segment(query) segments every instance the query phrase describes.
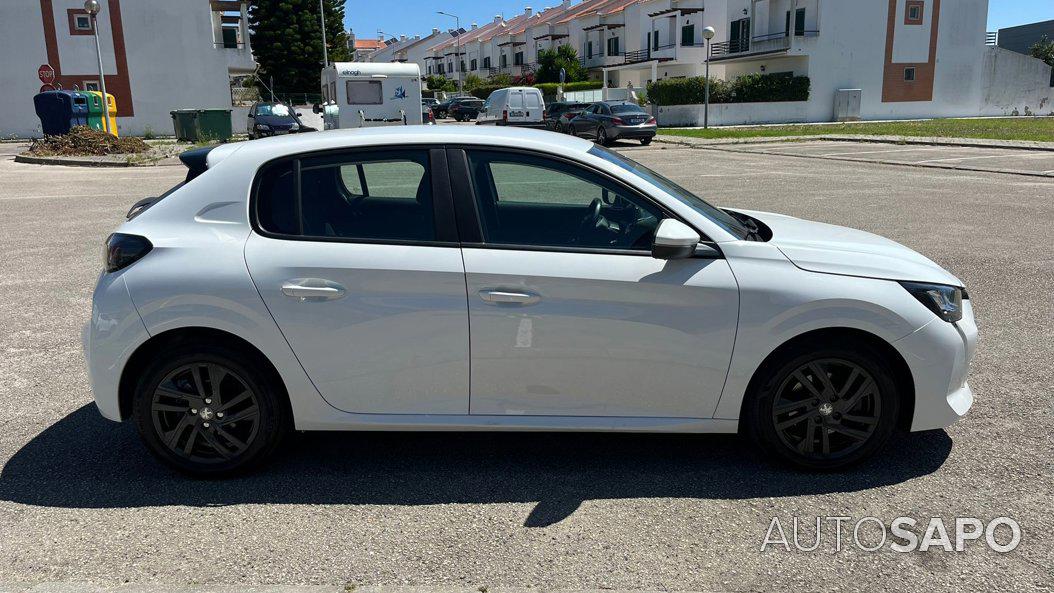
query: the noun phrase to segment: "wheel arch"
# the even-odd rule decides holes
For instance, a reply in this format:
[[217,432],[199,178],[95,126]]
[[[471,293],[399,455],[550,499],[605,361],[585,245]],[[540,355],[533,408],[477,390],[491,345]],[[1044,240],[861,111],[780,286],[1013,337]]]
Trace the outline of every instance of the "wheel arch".
[[770,371],[786,353],[814,344],[829,343],[833,341],[848,341],[867,344],[882,353],[892,368],[899,398],[899,410],[897,420],[897,429],[909,430],[914,416],[915,400],[915,388],[914,381],[910,368],[904,358],[889,342],[874,334],[860,329],[845,327],[832,327],[808,331],[788,339],[770,352],[752,374],[741,402],[739,418],[741,433],[743,430],[746,407],[762,384]]
[[155,335],[137,347],[122,370],[118,386],[118,398],[120,418],[124,420],[130,418],[136,384],[141,374],[158,354],[171,347],[195,342],[223,346],[244,354],[260,365],[279,390],[284,409],[289,419],[293,418],[288,389],[282,376],[267,356],[247,340],[227,331],[206,327],[193,326],[171,329]]

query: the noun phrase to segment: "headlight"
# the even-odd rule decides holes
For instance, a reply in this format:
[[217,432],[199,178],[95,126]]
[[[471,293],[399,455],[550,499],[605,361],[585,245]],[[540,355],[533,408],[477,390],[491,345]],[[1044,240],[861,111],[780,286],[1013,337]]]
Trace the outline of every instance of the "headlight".
[[264,124],[255,124],[255,129],[259,131],[270,131],[271,129],[270,125]]
[[945,321],[952,323],[959,321],[962,317],[962,299],[967,297],[964,289],[947,285],[906,282],[899,282],[903,287],[932,312]]
[[292,123],[290,127],[290,130],[297,130],[300,128],[299,124],[295,123]]

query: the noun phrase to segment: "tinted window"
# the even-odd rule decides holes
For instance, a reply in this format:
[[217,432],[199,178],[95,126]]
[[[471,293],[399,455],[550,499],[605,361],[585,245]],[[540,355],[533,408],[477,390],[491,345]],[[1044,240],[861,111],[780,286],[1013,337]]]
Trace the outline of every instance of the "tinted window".
[[630,104],[617,104],[611,106],[611,112],[614,114],[639,113],[644,113],[644,110],[640,107],[636,105]]
[[366,240],[435,241],[434,214],[428,161],[426,151],[401,150],[397,152],[376,152],[301,159],[300,182],[300,214],[298,219],[293,165],[285,164],[270,168],[261,175],[257,196],[257,216],[260,227],[267,232],[308,237]]
[[649,250],[658,223],[664,216],[658,207],[634,195],[628,195],[593,173],[560,161],[511,153],[471,151],[469,157],[472,179],[481,215],[484,239],[486,243],[569,248],[597,248]]

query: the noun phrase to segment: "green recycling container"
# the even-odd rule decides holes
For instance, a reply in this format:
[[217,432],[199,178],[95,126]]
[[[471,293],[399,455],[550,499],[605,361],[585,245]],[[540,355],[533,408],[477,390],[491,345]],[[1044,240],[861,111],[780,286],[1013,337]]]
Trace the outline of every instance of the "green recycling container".
[[204,140],[213,141],[228,141],[232,136],[231,109],[182,109],[169,112],[173,120],[174,131],[176,138],[183,141],[196,142]]

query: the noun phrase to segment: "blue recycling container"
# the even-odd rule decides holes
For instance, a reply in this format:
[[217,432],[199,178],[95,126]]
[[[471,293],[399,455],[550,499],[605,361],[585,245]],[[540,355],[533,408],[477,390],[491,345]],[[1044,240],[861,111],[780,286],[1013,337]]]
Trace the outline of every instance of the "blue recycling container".
[[48,91],[34,95],[34,104],[37,115],[41,122],[42,131],[46,136],[67,134],[70,130],[73,119],[73,97],[71,91]]
[[71,126],[88,126],[89,102],[88,94],[79,91],[71,91],[72,105]]

